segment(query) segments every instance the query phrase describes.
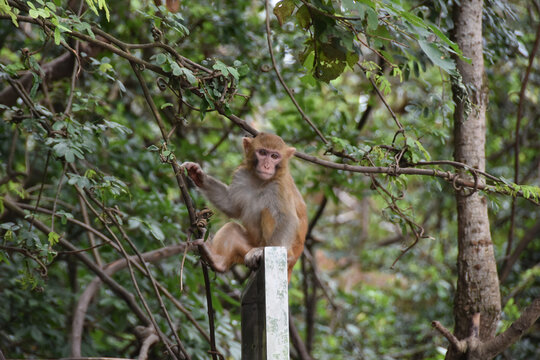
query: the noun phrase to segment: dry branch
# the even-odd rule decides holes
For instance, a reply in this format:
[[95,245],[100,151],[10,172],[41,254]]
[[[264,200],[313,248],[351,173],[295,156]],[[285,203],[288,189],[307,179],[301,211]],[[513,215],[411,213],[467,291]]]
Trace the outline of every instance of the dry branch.
[[437,321],[432,321],[432,326],[438,330],[451,343],[453,347],[459,354],[466,355],[468,360],[489,360],[501,353],[520,339],[523,334],[532,326],[540,316],[540,297],[534,300],[530,305],[523,310],[520,317],[508,328],[502,333],[491,339],[486,341],[481,341],[479,337],[480,313],[474,315],[471,321],[471,329],[469,337],[459,340],[448,330]]
[[148,352],[151,346],[156,343],[159,342],[159,338],[152,327],[146,327],[136,326],[135,330],[137,337],[142,344],[138,355],[137,360],[146,360],[148,357]]
[[[74,357],[81,357],[81,345],[82,335],[84,328],[84,321],[89,304],[96,294],[103,281],[97,276],[87,285],[84,291],[79,298],[74,312],[71,333],[71,346],[70,354]],[[186,244],[179,244],[158,249],[142,254],[144,261],[152,263],[157,262],[180,253],[184,250]],[[127,259],[119,259],[105,266],[103,270],[107,275],[111,276],[118,271],[124,269],[127,265]],[[128,261],[139,262],[139,258],[135,255],[129,257]]]

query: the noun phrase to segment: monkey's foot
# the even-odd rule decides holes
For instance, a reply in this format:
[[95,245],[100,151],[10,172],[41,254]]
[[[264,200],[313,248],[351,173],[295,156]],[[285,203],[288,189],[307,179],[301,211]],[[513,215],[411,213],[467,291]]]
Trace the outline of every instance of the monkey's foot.
[[201,261],[211,268],[213,270],[220,273],[223,273],[229,270],[230,266],[224,260],[223,256],[214,253],[207,243],[202,239],[198,239],[189,243],[190,249],[198,253],[200,256]]
[[252,249],[245,255],[244,260],[245,265],[249,268],[253,270],[256,270],[260,265],[262,261],[264,249],[263,247],[258,247],[260,248],[254,248]]

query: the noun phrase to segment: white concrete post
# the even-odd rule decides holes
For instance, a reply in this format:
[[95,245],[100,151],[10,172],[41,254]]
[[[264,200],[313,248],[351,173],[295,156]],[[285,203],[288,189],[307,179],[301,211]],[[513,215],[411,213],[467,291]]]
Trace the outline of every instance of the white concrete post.
[[287,260],[287,253],[285,247],[266,247],[260,268],[250,278],[242,296],[242,360],[289,360],[289,338]]

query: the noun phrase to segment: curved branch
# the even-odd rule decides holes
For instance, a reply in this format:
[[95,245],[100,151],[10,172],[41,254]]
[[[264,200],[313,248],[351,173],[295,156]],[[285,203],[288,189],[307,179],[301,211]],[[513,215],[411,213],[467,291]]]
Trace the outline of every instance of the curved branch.
[[519,340],[526,331],[533,326],[537,319],[540,318],[540,297],[537,297],[529,306],[525,308],[518,319],[506,330],[502,333],[491,339],[483,342],[479,339],[479,335],[480,313],[477,313],[472,316],[470,335],[465,339],[459,340],[448,330],[437,321],[432,321],[432,326],[438,330],[452,345],[459,354],[466,354],[468,359],[491,359],[505,350],[510,346]]
[[519,340],[524,333],[532,326],[540,316],[540,297],[537,297],[529,306],[525,308],[518,319],[505,331],[494,338],[486,342],[482,345],[483,351],[486,355],[486,358],[490,358],[494,357]]
[[[369,76],[368,79],[369,80],[378,96],[381,100],[389,112],[394,121],[398,127],[399,129],[396,133],[392,142],[392,144],[394,144],[398,134],[404,134],[405,130],[403,126],[400,122],[393,110],[386,100],[384,96],[381,92],[376,83],[373,79],[372,76]],[[367,69],[366,69],[359,63],[358,65],[362,70],[365,73],[367,73]]]
[[[471,189],[481,190],[506,195],[525,197],[522,191],[513,194],[507,191],[497,189],[492,186],[483,183],[477,184],[473,181],[464,178],[458,177],[458,174],[434,169],[421,169],[409,167],[405,168],[393,167],[359,166],[333,162],[300,152],[296,150],[295,156],[303,160],[328,168],[350,172],[366,174],[385,174],[397,176],[402,175],[415,175],[437,177],[459,186]],[[238,126],[248,133],[254,136],[259,132],[244,120],[233,114],[228,114],[222,106],[216,106],[216,110],[222,115],[226,117]],[[432,163],[444,164],[466,168],[471,171],[474,171],[496,182],[501,183],[502,181],[491,175],[468,167],[467,165],[451,161],[440,161],[436,162],[422,162],[417,165],[428,165]],[[531,202],[538,206],[540,203],[533,199],[527,199]]]
[[[81,357],[81,345],[82,335],[84,328],[84,320],[89,305],[99,289],[102,283],[102,279],[98,276],[93,279],[86,287],[84,291],[79,298],[74,312],[71,331],[70,357]],[[142,256],[145,262],[153,263],[178,254],[184,251],[185,244],[178,244],[143,253]],[[127,260],[140,264],[140,262],[136,254],[126,259],[120,259],[106,265],[103,270],[107,275],[111,276],[117,272],[127,267]]]
[[[105,283],[110,287],[112,291],[123,299],[141,322],[147,326],[151,324],[150,319],[146,316],[144,312],[138,305],[133,294],[128,291],[109,276],[90,259],[86,254],[79,252],[80,250],[62,237],[60,237],[59,242],[60,245],[70,251],[80,260]],[[38,220],[28,217],[26,212],[7,196],[3,198],[4,206],[10,210],[16,216],[27,221],[32,222],[36,228],[47,235],[51,232],[51,229],[46,225]]]
[[137,360],[147,360],[148,356],[148,352],[153,344],[159,342],[159,338],[156,334],[154,329],[150,327],[145,328],[140,326],[135,328],[135,332],[137,337],[142,344],[138,354]]
[[[167,351],[173,359],[178,359],[177,353],[173,351],[169,340],[160,329],[154,316],[148,304],[141,291],[133,270],[131,261],[129,261],[129,257],[121,242],[119,237],[114,233],[108,223],[89,203],[85,197],[84,200],[94,214],[101,222],[116,243],[118,252],[127,260],[126,264],[129,269],[129,274],[139,299],[141,301],[156,332],[167,349]],[[140,261],[154,289],[158,301],[162,309],[177,342],[178,348],[184,355],[187,360],[190,360],[190,356],[186,351],[175,330],[169,315],[163,303],[162,299],[156,286],[156,282],[147,265],[143,259],[139,251],[120,225],[117,220],[117,214],[112,211],[101,203],[91,194],[87,192],[89,196],[102,210],[119,230],[123,238],[130,246],[136,254]],[[76,191],[82,195],[83,191],[75,184]],[[76,167],[72,166],[73,170],[77,173]]]
[[[185,205],[186,205],[190,219],[190,224],[195,224],[196,218],[193,203],[187,189],[186,181],[183,176],[184,172],[183,168],[179,165],[177,161],[175,160],[170,162],[172,167]],[[148,88],[140,71],[132,64],[133,70],[140,84],[147,103],[153,115],[155,120],[159,127],[164,141],[167,142],[167,132],[160,114],[151,96]]]
[[[210,339],[209,336],[202,327],[198,324],[196,319],[191,314],[164,286],[159,283],[156,284],[160,290],[189,320],[205,338],[209,343]],[[102,233],[89,225],[74,218],[66,218],[68,222],[72,223],[95,235],[107,244],[115,248],[119,252],[120,250],[116,248],[116,244],[112,240]],[[48,209],[43,208],[21,203],[16,203],[14,204],[22,209],[35,211],[46,214],[52,215],[52,211]],[[129,257],[130,262],[143,274],[146,275],[145,271],[141,265],[133,257]],[[69,253],[79,253],[90,249],[77,249],[69,251]],[[181,248],[185,248],[185,244],[179,244]],[[55,213],[55,216],[60,217],[61,215]],[[95,245],[100,247],[104,243]],[[127,266],[128,265],[124,262],[123,265]],[[159,250],[155,250],[154,252],[159,252]],[[111,267],[114,263],[110,263]],[[125,261],[124,259],[119,261]]]

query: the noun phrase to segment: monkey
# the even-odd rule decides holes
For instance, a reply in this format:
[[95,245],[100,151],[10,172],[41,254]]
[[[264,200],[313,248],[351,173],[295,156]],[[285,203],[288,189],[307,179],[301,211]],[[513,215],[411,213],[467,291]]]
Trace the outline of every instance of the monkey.
[[187,171],[188,175],[205,197],[219,210],[232,219],[238,219],[241,223],[229,222],[219,229],[210,242],[199,241],[202,257],[216,272],[227,272],[233,264],[243,264],[252,269],[256,268],[261,261],[264,246],[284,246],[287,250],[287,259],[288,281],[290,281],[293,267],[302,253],[308,226],[306,207],[305,203],[291,176],[288,165],[290,159],[296,151],[295,147],[290,147],[277,135],[262,132],[253,138],[244,137],[242,141],[244,153],[244,161],[234,172],[230,186],[225,184],[204,172],[199,164],[192,162],[186,162],[182,165]]

